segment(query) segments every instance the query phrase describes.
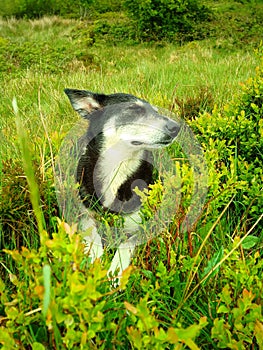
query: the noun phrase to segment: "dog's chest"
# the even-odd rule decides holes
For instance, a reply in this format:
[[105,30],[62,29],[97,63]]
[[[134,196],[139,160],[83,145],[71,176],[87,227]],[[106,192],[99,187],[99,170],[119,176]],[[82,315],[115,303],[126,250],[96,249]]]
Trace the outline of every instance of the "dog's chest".
[[112,148],[104,152],[102,156],[98,160],[96,172],[98,176],[101,187],[102,201],[103,206],[110,208],[112,204],[118,195],[118,191],[122,185],[126,183],[128,179],[132,177],[134,173],[138,170],[141,164],[143,155],[143,151],[137,152],[136,154],[128,153],[124,150],[120,148],[116,148],[112,147]]

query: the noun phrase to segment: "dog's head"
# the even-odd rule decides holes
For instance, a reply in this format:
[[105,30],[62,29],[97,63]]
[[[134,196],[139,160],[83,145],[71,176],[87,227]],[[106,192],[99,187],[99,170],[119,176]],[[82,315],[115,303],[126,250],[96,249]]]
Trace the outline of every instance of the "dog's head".
[[110,140],[107,146],[110,147],[117,143],[121,142],[123,146],[127,146],[135,150],[160,148],[171,144],[177,135],[180,129],[180,124],[169,118],[158,113],[157,109],[144,100],[128,94],[118,93],[109,95],[94,93],[84,90],[65,89],[65,92],[69,98],[74,109],[84,118],[89,119],[89,134],[92,138],[99,134],[103,133],[105,139]]

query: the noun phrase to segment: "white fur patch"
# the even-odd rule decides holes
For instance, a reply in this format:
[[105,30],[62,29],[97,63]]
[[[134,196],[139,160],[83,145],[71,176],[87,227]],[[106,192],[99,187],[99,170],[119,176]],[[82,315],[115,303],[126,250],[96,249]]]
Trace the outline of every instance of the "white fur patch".
[[82,217],[79,224],[79,229],[84,233],[82,234],[85,245],[84,253],[89,253],[92,263],[97,258],[101,257],[103,253],[103,248],[101,238],[97,231],[96,224],[94,220],[90,217]]
[[143,150],[134,148],[123,139],[123,130],[127,130],[127,125],[124,127],[120,127],[116,128],[115,123],[115,119],[111,118],[105,125],[103,130],[104,138],[104,143],[102,146],[102,151],[97,164],[96,174],[98,174],[102,184],[103,205],[109,208],[115,199],[119,188],[138,168],[140,166]]
[[[113,274],[117,269],[119,269],[119,275],[121,275],[124,270],[130,265],[130,262],[134,252],[136,245],[134,241],[136,241],[136,236],[133,236],[125,242],[121,244],[120,245],[117,250],[111,263],[110,270],[109,268],[108,275]],[[119,284],[119,279],[118,277],[116,281],[115,279],[115,284]]]
[[145,104],[143,101],[139,100],[138,100],[134,103],[137,104],[139,106],[144,106]]
[[[103,185],[102,188],[102,194],[104,198],[103,205],[109,208],[113,202],[117,194],[119,187],[137,170],[140,165],[141,160],[138,154],[133,160],[131,153],[127,159],[127,152],[123,149],[121,140],[120,142],[105,151],[98,161],[98,174],[100,174],[100,178]],[[140,151],[141,154],[143,151]]]
[[124,220],[125,218],[124,225],[124,232],[130,233],[135,232],[139,229],[138,228],[139,225],[142,221],[142,219],[140,215],[140,210],[138,210],[128,215],[125,215]]
[[85,110],[89,113],[90,113],[95,109],[96,109],[100,108],[100,104],[93,99],[94,98],[88,97],[84,97],[73,101],[72,104],[75,110]]

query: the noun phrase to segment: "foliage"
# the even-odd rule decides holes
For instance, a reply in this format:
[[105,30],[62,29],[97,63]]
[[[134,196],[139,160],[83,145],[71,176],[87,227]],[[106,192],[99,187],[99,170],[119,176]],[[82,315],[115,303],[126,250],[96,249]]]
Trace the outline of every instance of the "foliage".
[[96,40],[104,43],[111,42],[116,44],[126,42],[127,44],[131,44],[135,43],[135,37],[132,30],[132,24],[123,13],[119,13],[117,17],[115,12],[108,12],[100,15],[99,19],[94,20],[93,25],[89,27],[90,35]]
[[[263,155],[262,151],[263,147],[263,123],[262,119],[263,109],[263,60],[257,69],[255,77],[248,80],[242,87],[241,93],[221,111],[215,108],[211,114],[207,113],[202,114],[194,120],[191,124],[195,131],[199,133],[199,139],[206,151],[207,157],[214,159],[209,160],[210,166],[213,162],[213,171],[217,174],[220,174],[220,184],[221,188],[231,187],[229,174],[232,174],[232,183],[233,189],[236,188],[235,215],[239,218],[247,210],[246,216],[250,221],[251,217],[257,219],[261,213],[263,204],[263,174],[262,169]],[[214,190],[213,194],[218,194]],[[213,179],[213,186],[215,182]]]
[[2,0],[0,11],[0,16],[7,18],[26,18],[31,19],[51,15],[63,16],[63,18],[75,18],[82,19],[82,27],[89,27],[85,32],[87,37],[91,35],[93,41],[118,42],[134,43],[140,41],[172,41],[180,44],[195,40],[210,39],[217,49],[228,52],[238,47],[243,48],[256,47],[262,35],[263,6],[260,1],[244,1],[240,3],[233,1],[206,1],[204,6],[202,1],[194,0],[186,0],[182,1],[174,0],[157,1],[153,0],[148,1],[112,0],[95,1],[91,0],[65,1],[59,0],[46,1],[32,0]]
[[211,331],[212,337],[216,340],[218,348],[241,349],[245,349],[250,348],[253,344],[257,343],[261,349],[263,339],[262,335],[263,325],[263,319],[262,306],[260,302],[262,286],[262,281],[259,276],[262,274],[263,264],[259,252],[257,252],[246,261],[242,258],[241,254],[236,251],[224,267],[221,278],[223,278],[225,284],[219,296],[217,308],[217,316],[213,322],[213,326]]
[[80,17],[84,10],[85,6],[92,4],[92,0],[79,0],[75,1],[71,0],[17,0],[13,1],[7,0],[2,0],[0,15],[7,17],[11,16],[15,16],[17,18],[29,18],[27,19],[39,18],[45,15],[58,15],[70,17]]
[[194,340],[207,323],[205,318],[201,318],[198,324],[192,325],[187,328],[170,326],[169,328],[163,327],[155,314],[155,308],[151,307],[149,296],[144,297],[134,305],[129,301],[123,301],[128,280],[131,272],[131,267],[123,275],[119,289],[110,288],[110,284],[107,280],[106,271],[98,260],[92,265],[87,266],[87,261],[83,254],[83,245],[74,227],[71,227],[60,221],[57,233],[50,239],[46,236],[41,247],[37,250],[23,248],[20,252],[16,250],[6,250],[16,263],[18,275],[10,274],[10,280],[12,284],[12,295],[1,280],[0,287],[1,303],[3,307],[0,332],[0,342],[3,350],[11,350],[17,346],[22,350],[30,346],[41,349],[58,348],[65,347],[69,349],[106,349],[110,348],[119,349],[133,347],[137,349],[162,349],[171,344],[177,349],[181,349],[184,343],[191,349],[198,349]]
[[[189,43],[183,47],[161,43],[150,45],[125,46],[113,40],[114,30],[121,32],[126,16],[113,20],[114,14],[104,13],[108,21],[105,30],[102,20],[87,22],[45,17],[36,21],[10,20],[1,22],[1,60],[2,74],[0,116],[0,190],[1,194],[0,219],[1,250],[0,269],[0,346],[4,349],[52,349],[56,348],[125,349],[177,349],[260,348],[262,341],[262,222],[255,222],[260,218],[261,160],[262,70],[258,68],[256,76],[248,80],[231,103],[225,104],[226,99],[230,100],[237,89],[237,82],[253,75],[256,59],[249,49],[227,53],[212,41]],[[124,91],[145,98],[155,105],[173,109],[173,90],[184,108],[182,114],[194,130],[204,149],[209,173],[209,198],[192,232],[180,233],[180,223],[191,200],[192,174],[189,164],[176,145],[169,147],[181,185],[167,173],[168,185],[166,189],[172,204],[181,198],[179,214],[170,227],[163,226],[159,235],[140,247],[133,260],[133,268],[126,271],[121,289],[113,287],[106,274],[112,252],[105,252],[102,260],[90,265],[89,257],[83,255],[83,246],[75,228],[53,217],[58,215],[53,182],[53,160],[65,135],[77,120],[63,95],[64,87],[84,88],[103,92]],[[22,160],[11,102],[16,95],[22,124],[20,131],[26,129],[29,135],[25,140],[32,156],[32,164],[40,195],[40,207],[45,217],[47,232],[38,230],[30,198],[32,191],[26,181],[31,175],[22,166]],[[144,212],[150,217],[158,208],[163,188],[162,183],[157,183],[145,198]],[[109,215],[107,223],[117,219]],[[172,196],[174,190],[178,190],[178,197]],[[79,57],[88,57],[84,63]],[[229,42],[225,36],[225,49]]]
[[[48,349],[65,347],[69,349],[127,348],[144,349],[162,349],[171,346],[175,349],[182,349],[184,344],[191,349],[209,349],[210,345],[206,347],[204,338],[211,332],[213,348],[235,348],[245,349],[247,345],[260,345],[262,338],[261,332],[263,319],[261,307],[262,280],[260,276],[263,270],[262,259],[258,251],[244,259],[238,236],[219,259],[212,264],[206,274],[214,270],[214,277],[203,285],[192,283],[190,291],[181,281],[187,281],[196,262],[200,263],[200,257],[191,259],[182,256],[172,262],[173,268],[167,268],[161,260],[152,271],[144,269],[139,273],[130,268],[126,270],[117,289],[113,288],[108,280],[106,266],[98,260],[91,264],[83,253],[83,245],[75,227],[59,221],[57,232],[50,238],[42,231],[42,245],[37,249],[5,250],[5,254],[10,255],[16,266],[16,274],[9,272],[10,283],[0,280],[1,315],[0,322],[0,342],[3,350],[26,349],[30,346]],[[213,286],[218,277],[222,284],[221,290],[216,297]],[[208,304],[208,309],[197,308],[201,294]],[[193,287],[199,287],[194,296],[192,292]],[[197,322],[187,320],[194,316]],[[214,269],[217,263],[222,269]],[[214,316],[206,319],[210,312]],[[197,344],[205,344],[201,348]]]
[[198,93],[194,96],[189,96],[181,99],[174,95],[174,101],[172,107],[174,109],[178,112],[181,118],[186,120],[194,118],[204,111],[208,112],[212,111],[215,103],[213,95],[209,87],[205,86],[200,86]]
[[185,1],[171,0],[160,1],[152,0],[135,0],[125,0],[124,4],[127,9],[129,14],[134,20],[136,24],[138,37],[147,40],[173,39],[173,38],[186,36],[194,38],[201,37],[201,28],[198,28],[198,24],[202,22],[203,26],[205,21],[207,21],[210,15],[210,12],[206,6],[202,5],[196,0],[183,0]]
[[263,6],[262,1],[249,0],[247,1],[227,1],[219,0],[209,3],[209,4],[213,11],[213,18],[207,25],[207,30],[211,39],[213,38],[214,46],[221,51],[226,53],[235,50],[239,47],[258,47],[258,36],[262,39],[262,28],[261,24],[263,20]]
[[[90,66],[96,65],[95,59],[93,55],[89,53],[88,47],[92,40],[89,36],[86,36],[85,41],[87,46],[83,48],[76,46],[69,47],[65,40],[61,41],[55,46],[45,40],[47,38],[41,38],[41,36],[37,42],[29,38],[28,40],[24,38],[18,45],[17,40],[11,40],[8,38],[0,37],[0,61],[1,63],[0,72],[7,72],[12,73],[17,71],[17,69],[27,69],[31,67],[38,71],[41,65],[41,71],[56,73],[63,71],[66,67],[71,70],[75,66],[89,67]],[[61,26],[61,22],[58,25],[58,31]],[[56,20],[55,18],[52,24],[55,24]],[[45,23],[48,27],[51,24]]]
[[122,4],[123,0],[105,0],[95,1],[93,0],[90,7],[88,8],[92,11],[94,11],[94,14],[99,14],[115,12],[120,12],[121,9],[122,11]]

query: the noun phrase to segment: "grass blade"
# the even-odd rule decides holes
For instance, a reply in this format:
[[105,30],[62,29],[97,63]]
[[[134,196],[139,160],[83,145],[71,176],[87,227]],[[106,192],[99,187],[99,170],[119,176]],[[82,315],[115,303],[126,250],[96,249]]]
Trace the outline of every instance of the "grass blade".
[[44,236],[44,217],[40,205],[40,198],[38,185],[35,178],[34,172],[34,168],[32,162],[32,158],[31,153],[28,142],[28,136],[19,116],[19,112],[16,99],[15,97],[12,102],[13,107],[16,118],[16,125],[20,148],[23,165],[28,185],[29,186],[30,198],[37,223],[39,235],[42,243]]

